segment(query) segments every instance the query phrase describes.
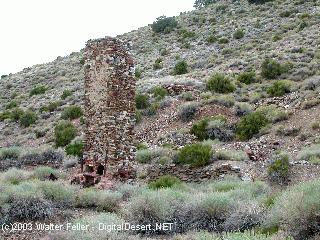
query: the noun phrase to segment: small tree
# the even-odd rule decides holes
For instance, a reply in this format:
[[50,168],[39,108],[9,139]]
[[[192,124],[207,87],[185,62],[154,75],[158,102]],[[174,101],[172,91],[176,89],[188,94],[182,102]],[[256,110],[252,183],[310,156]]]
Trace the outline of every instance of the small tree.
[[37,117],[36,113],[35,113],[30,110],[27,111],[23,114],[22,115],[20,118],[20,125],[24,127],[28,127],[32,124],[36,122],[37,118]]
[[235,87],[231,82],[229,78],[222,74],[215,74],[208,80],[207,85],[207,89],[218,93],[229,93],[234,91],[235,89]]
[[160,16],[162,17],[158,17],[155,22],[151,25],[153,31],[157,33],[170,33],[173,29],[177,27],[178,23],[175,18],[176,17],[172,17]]
[[76,136],[77,130],[73,124],[71,122],[67,121],[60,121],[55,128],[55,142],[57,147],[63,147],[69,144]]
[[261,70],[261,74],[264,78],[269,79],[274,79],[281,75],[283,73],[283,69],[280,63],[279,63],[275,60],[271,59],[267,59],[262,63]]
[[265,115],[260,112],[252,112],[245,116],[241,118],[241,119],[237,125],[236,132],[237,135],[240,140],[247,140],[251,138],[256,134],[258,134],[261,128],[267,125],[269,121],[268,120]]
[[180,75],[188,73],[188,65],[186,61],[182,60],[183,61],[179,61],[178,64],[177,62],[174,68],[174,75]]
[[135,97],[136,108],[139,109],[145,109],[150,105],[149,101],[149,97],[147,95],[141,94],[137,94]]

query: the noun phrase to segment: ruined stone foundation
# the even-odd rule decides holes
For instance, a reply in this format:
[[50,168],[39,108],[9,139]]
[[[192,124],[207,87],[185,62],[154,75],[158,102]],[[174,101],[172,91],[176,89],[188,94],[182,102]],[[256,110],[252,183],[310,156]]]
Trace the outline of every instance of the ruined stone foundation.
[[129,53],[128,45],[117,39],[108,37],[103,39],[93,40],[88,41],[85,50],[85,115],[86,119],[85,138],[85,146],[83,160],[83,169],[86,180],[92,183],[99,181],[99,176],[104,176],[108,175],[117,178],[125,179],[132,178],[134,174],[132,163],[135,157],[134,136],[135,112],[135,80],[133,76],[134,70],[134,66],[133,61]]

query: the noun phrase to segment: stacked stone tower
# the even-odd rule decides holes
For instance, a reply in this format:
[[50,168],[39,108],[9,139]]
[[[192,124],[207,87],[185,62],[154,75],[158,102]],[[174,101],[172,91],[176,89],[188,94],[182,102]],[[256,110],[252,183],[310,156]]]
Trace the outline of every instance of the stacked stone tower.
[[118,39],[108,37],[101,39],[88,41],[85,50],[85,115],[86,119],[85,140],[85,146],[83,160],[83,169],[88,181],[96,181],[95,175],[104,176],[109,175],[113,177],[128,178],[132,178],[132,162],[135,158],[134,135],[135,113],[135,91],[134,66],[133,61],[129,53],[129,46]]

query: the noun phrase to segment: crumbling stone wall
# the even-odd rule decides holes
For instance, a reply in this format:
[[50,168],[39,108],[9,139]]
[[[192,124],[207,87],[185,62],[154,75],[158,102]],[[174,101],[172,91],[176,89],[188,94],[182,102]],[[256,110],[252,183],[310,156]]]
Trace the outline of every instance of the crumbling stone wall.
[[129,53],[129,46],[118,39],[108,37],[101,39],[88,41],[85,50],[85,113],[86,121],[85,138],[84,161],[85,165],[92,165],[95,167],[100,164],[106,167],[107,172],[114,174],[119,174],[124,168],[128,169],[135,156],[134,137],[135,111],[135,91],[134,66],[133,61]]

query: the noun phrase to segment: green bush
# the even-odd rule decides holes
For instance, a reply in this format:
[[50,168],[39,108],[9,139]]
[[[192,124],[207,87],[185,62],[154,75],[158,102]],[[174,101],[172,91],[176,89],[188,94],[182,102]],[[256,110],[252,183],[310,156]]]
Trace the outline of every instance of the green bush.
[[37,86],[33,88],[30,92],[30,96],[44,94],[46,92],[47,88],[48,87],[43,86],[39,85],[41,86]]
[[8,148],[1,148],[0,151],[0,160],[14,159],[18,159],[18,156],[19,158],[21,152],[20,148],[16,147],[10,147]]
[[37,167],[37,168],[33,170],[33,172],[32,176],[37,179],[41,180],[45,180],[49,178],[51,174],[52,174],[57,177],[61,176],[60,175],[60,174],[57,170],[50,167],[44,166],[40,167]]
[[80,106],[69,106],[65,108],[64,109],[62,113],[61,117],[66,120],[68,119],[71,120],[79,118],[83,115],[83,112]]
[[220,38],[218,41],[219,44],[225,44],[229,43],[229,39],[225,38]]
[[145,109],[150,106],[149,99],[150,98],[146,95],[142,94],[138,94],[135,96],[135,100],[136,108],[139,109]]
[[63,147],[67,145],[76,137],[77,131],[76,127],[70,122],[66,121],[62,121],[58,123],[55,128],[55,143],[57,147]]
[[240,39],[244,37],[245,36],[245,32],[241,29],[239,29],[235,31],[233,35],[234,39]]
[[251,138],[255,135],[258,134],[261,129],[267,125],[269,121],[268,120],[265,115],[260,112],[252,112],[245,116],[241,118],[241,119],[237,125],[236,130],[237,137],[241,140],[247,140]]
[[24,111],[22,109],[18,108],[14,108],[11,112],[10,115],[10,119],[13,121],[19,121],[22,116],[24,115]]
[[163,68],[163,60],[161,58],[157,58],[159,59],[156,59],[154,65],[153,63],[153,68],[154,70],[158,70]]
[[25,112],[21,115],[20,120],[20,125],[24,127],[29,127],[30,125],[35,123],[38,118],[36,114],[37,113],[35,113],[30,110],[29,110]]
[[175,18],[176,17],[172,17],[160,16],[162,17],[158,17],[155,22],[151,25],[152,30],[157,33],[168,33],[170,32],[177,27],[178,23]]
[[215,74],[207,81],[207,85],[206,85],[208,90],[219,93],[229,93],[234,91],[235,89],[235,87],[231,82],[229,78],[222,74]]
[[82,142],[78,141],[75,142],[70,144],[66,146],[66,154],[69,155],[78,156],[80,159],[83,155],[84,145]]
[[149,188],[154,189],[166,188],[170,188],[176,185],[182,184],[181,183],[181,181],[176,177],[168,175],[164,175],[166,176],[162,176],[158,179],[150,183],[149,184]]
[[5,112],[1,112],[0,115],[0,121],[4,121],[4,120],[12,118],[11,117],[11,112],[9,111],[3,111]]
[[212,156],[212,151],[211,146],[200,144],[191,144],[193,145],[188,145],[182,148],[179,152],[176,159],[178,164],[189,164],[194,167],[199,167],[204,166],[208,164]]
[[191,127],[190,133],[196,136],[198,140],[202,141],[203,140],[209,139],[209,136],[206,130],[207,127],[210,120],[210,118],[205,118],[193,124],[192,129]]
[[284,74],[284,69],[282,65],[275,60],[271,59],[267,59],[262,63],[261,68],[261,74],[264,78],[269,79],[275,79],[281,75],[283,72]]
[[249,72],[244,72],[238,75],[237,79],[238,81],[246,84],[250,84],[255,82],[257,81],[256,77],[256,73],[253,71]]
[[188,73],[188,65],[186,61],[182,60],[182,61],[177,62],[174,68],[174,72],[173,70],[174,75],[180,75]]
[[64,100],[68,97],[72,95],[72,92],[69,90],[64,90],[61,96],[61,99]]
[[287,81],[281,80],[283,81],[277,81],[272,84],[272,86],[267,89],[267,93],[271,96],[282,96],[287,93],[290,93],[291,89],[291,84]]
[[294,239],[317,239],[312,237],[320,233],[317,216],[320,214],[320,205],[319,201],[320,197],[320,180],[315,180],[304,182],[290,187],[279,195],[275,200],[274,204],[269,212],[263,225],[263,228],[272,229],[280,228],[284,232],[294,237]]
[[7,104],[5,108],[7,109],[11,109],[17,107],[18,105],[16,101],[11,101],[11,102]]
[[53,112],[62,104],[58,101],[54,101],[56,102],[50,102],[47,106],[43,107],[40,108],[40,112]]
[[275,160],[272,162],[268,168],[269,179],[272,181],[279,183],[285,183],[288,181],[289,173],[289,156],[285,154],[282,153],[275,156]]
[[168,95],[168,91],[164,88],[160,86],[158,86],[152,89],[152,94],[153,92],[154,97],[161,100],[162,99],[166,96]]

